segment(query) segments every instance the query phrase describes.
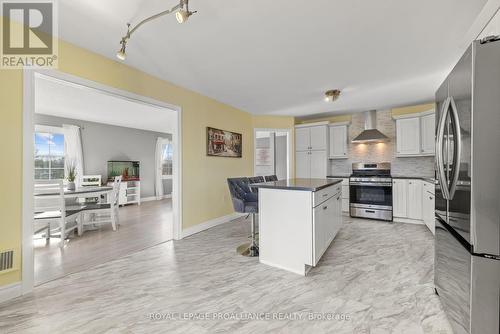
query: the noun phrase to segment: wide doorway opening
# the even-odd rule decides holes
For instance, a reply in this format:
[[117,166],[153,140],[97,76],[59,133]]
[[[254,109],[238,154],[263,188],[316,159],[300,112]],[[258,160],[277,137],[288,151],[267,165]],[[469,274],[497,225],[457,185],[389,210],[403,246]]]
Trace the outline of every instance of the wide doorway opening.
[[23,252],[32,252],[31,274],[22,278],[27,289],[73,273],[78,272],[149,247],[178,238],[179,224],[178,213],[173,213],[178,206],[179,174],[178,110],[125,95],[115,93],[56,76],[39,73],[32,73],[31,152],[31,159],[25,162],[25,171],[31,169],[31,200],[32,217],[24,229],[24,240],[32,245],[23,245]]

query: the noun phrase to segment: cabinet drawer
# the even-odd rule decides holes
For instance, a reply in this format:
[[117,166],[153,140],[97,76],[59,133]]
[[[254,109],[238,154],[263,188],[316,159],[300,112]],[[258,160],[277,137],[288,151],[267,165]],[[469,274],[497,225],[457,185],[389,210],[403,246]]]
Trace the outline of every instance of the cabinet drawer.
[[320,190],[313,193],[313,206],[315,207],[337,194],[342,191],[342,187],[341,183],[339,183]]

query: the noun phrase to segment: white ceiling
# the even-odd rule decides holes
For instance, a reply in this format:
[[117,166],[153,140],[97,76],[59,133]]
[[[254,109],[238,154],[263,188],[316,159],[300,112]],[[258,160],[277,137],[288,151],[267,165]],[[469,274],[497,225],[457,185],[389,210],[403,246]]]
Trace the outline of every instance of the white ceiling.
[[[303,116],[327,112],[338,113],[390,107],[433,100],[434,92],[463,51],[463,39],[486,0],[467,1],[463,0],[379,0],[375,1],[359,0],[190,0],[191,9],[199,12],[180,26],[173,16],[164,17],[143,26],[133,35],[128,46],[126,63],[161,78],[252,113]],[[175,5],[177,0],[59,0],[59,31],[62,38],[111,58],[115,57],[120,38],[126,30],[125,22],[137,23],[143,18]],[[341,98],[332,104],[323,101],[323,91],[339,87],[343,92]]]
[[175,111],[129,100],[97,90],[73,84],[66,84],[54,79],[43,77],[37,77],[35,83],[35,113],[69,118],[132,128],[167,133],[172,133],[175,122]]

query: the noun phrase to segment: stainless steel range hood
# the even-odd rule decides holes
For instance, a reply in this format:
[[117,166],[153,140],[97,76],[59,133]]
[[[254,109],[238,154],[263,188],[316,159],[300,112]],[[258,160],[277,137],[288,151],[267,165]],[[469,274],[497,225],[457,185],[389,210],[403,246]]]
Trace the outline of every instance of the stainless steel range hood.
[[376,110],[372,110],[365,112],[365,130],[352,140],[353,143],[364,143],[385,142],[390,141],[390,138],[385,135],[376,129]]

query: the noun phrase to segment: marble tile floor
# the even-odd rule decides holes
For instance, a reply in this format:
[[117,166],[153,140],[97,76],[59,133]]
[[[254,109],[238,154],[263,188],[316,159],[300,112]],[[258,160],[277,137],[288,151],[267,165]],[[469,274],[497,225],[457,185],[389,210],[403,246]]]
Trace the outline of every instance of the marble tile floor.
[[[257,259],[238,256],[235,251],[236,246],[244,242],[249,232],[249,224],[240,220],[221,225],[179,241],[171,241],[57,280],[37,287],[32,295],[22,297],[0,306],[0,333],[260,333],[406,333],[453,333],[433,288],[433,235],[422,225],[378,222],[345,217],[344,225],[318,266],[305,277],[260,264]],[[196,313],[201,316],[206,312],[228,319],[185,320],[178,317],[184,313]],[[309,320],[308,316],[317,314],[334,319]],[[247,314],[253,314],[260,319],[242,319]],[[280,315],[279,311],[284,319],[271,319]]]

